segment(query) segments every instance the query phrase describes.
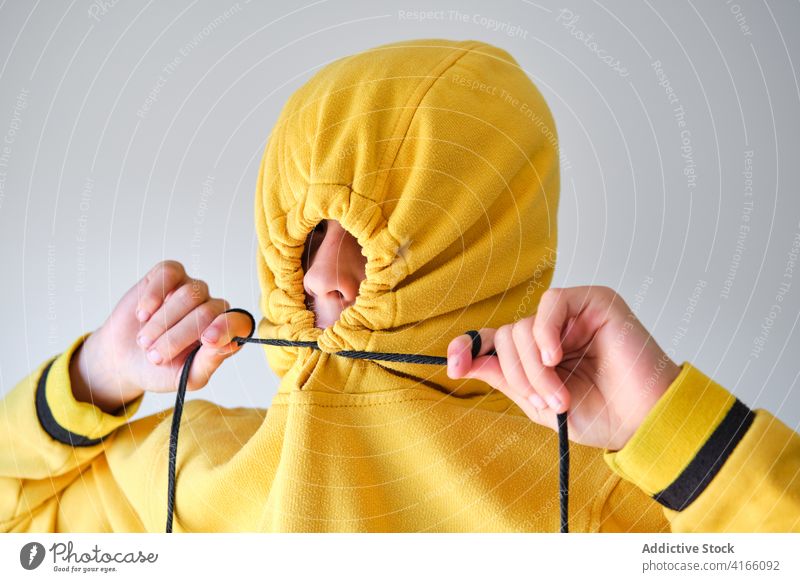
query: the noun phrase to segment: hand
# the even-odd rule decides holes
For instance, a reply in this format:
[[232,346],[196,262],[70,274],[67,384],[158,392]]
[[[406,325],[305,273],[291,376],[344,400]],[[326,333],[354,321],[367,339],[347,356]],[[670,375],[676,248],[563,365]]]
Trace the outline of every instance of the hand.
[[237,336],[245,337],[250,333],[252,324],[248,316],[239,312],[223,313],[231,307],[227,300],[210,297],[207,284],[201,280],[189,278],[180,262],[168,260],[157,264],[133,287],[126,293],[100,328],[91,333],[73,356],[70,365],[70,375],[76,399],[94,403],[107,412],[111,412],[147,391],[164,392],[177,391],[184,361],[194,348],[202,344],[193,361],[187,383],[187,391],[201,389],[224,360],[242,348],[231,339]]
[[[551,288],[543,293],[536,314],[496,329],[486,328],[479,330],[483,346],[474,362],[471,355],[471,338],[467,333],[454,338],[448,346],[448,375],[452,378],[478,378],[509,396],[534,422],[557,430],[556,413],[567,411],[569,438],[577,443],[614,450],[622,448],[681,370],[657,344],[620,296],[610,288],[598,286],[583,286],[568,288]],[[492,349],[496,350],[497,355],[484,355]]]

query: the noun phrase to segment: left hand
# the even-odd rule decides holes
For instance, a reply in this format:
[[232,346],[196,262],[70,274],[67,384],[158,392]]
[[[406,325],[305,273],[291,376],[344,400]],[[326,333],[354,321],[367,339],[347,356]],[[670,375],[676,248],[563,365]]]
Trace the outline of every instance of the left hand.
[[[625,445],[655,404],[682,369],[668,357],[618,294],[606,286],[582,286],[567,288],[551,288],[543,293],[536,314],[496,329],[480,328],[482,347],[474,362],[471,355],[472,340],[466,333],[454,338],[448,346],[448,376],[452,378],[474,378],[482,380],[509,396],[534,422],[557,430],[556,413],[567,411],[569,439],[577,443],[617,451]],[[494,348],[498,355],[484,355]]]

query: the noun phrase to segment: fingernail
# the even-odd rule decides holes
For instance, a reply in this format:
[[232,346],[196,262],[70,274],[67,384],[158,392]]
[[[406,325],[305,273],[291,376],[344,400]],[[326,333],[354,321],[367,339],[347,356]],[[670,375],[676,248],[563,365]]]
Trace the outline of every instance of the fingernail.
[[151,344],[152,340],[145,335],[140,334],[137,338],[137,342],[141,347],[145,348],[149,346]]
[[136,313],[137,319],[141,322],[143,322],[148,319],[149,315],[148,312],[142,309],[138,309]]
[[558,410],[561,406],[561,401],[555,394],[551,394],[546,397],[547,402],[552,410]]
[[542,358],[542,362],[546,365],[550,366],[552,361],[550,352],[546,350],[543,350],[541,354]]
[[162,359],[161,355],[160,354],[157,350],[153,349],[147,353],[148,358],[153,364],[157,364],[161,363]]
[[538,394],[534,393],[528,396],[529,402],[535,407],[540,410],[548,407],[545,402]]
[[455,379],[456,375],[456,368],[458,365],[458,358],[454,358],[450,360],[450,363],[447,368],[447,372],[450,377],[454,379]]
[[203,333],[203,337],[208,341],[213,343],[217,341],[220,337],[220,333],[218,329],[213,327],[208,329]]

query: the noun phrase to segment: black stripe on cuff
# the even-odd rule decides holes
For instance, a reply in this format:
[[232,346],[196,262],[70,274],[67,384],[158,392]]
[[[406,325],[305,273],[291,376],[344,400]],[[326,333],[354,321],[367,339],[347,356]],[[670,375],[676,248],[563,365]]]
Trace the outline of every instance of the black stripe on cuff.
[[671,509],[681,511],[694,501],[705,489],[718,472],[751,425],[756,414],[737,398],[721,422],[682,473],[667,487],[653,496],[656,501]]
[[41,425],[50,436],[59,442],[73,446],[81,446],[79,447],[92,446],[101,443],[104,438],[92,439],[85,436],[74,433],[66,429],[57,423],[48,404],[45,393],[46,381],[50,370],[55,360],[55,357],[45,368],[38,382],[36,393],[36,409],[38,418]]

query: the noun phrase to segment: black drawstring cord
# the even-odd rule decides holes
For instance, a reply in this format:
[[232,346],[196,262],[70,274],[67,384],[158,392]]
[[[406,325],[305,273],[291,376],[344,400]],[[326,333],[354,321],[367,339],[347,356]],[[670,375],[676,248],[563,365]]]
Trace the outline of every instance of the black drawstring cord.
[[[166,533],[172,533],[175,498],[176,465],[178,437],[190,367],[201,344],[190,352],[183,366],[172,419],[169,450],[169,467],[167,501],[167,516]],[[561,528],[561,533],[568,533],[568,501],[569,445],[567,427],[567,412],[557,414],[559,450],[559,489]],[[447,365],[447,357],[411,354],[342,350],[334,354],[351,358],[426,364]],[[234,337],[232,341],[236,341],[240,346],[246,343],[252,343],[290,347],[305,347],[319,350],[317,343],[312,341],[296,341],[281,339],[251,338],[257,327],[255,319],[248,311],[240,308],[230,308],[226,312],[237,312],[245,314],[251,319],[252,329],[247,337]],[[479,331],[471,330],[464,332],[472,337],[472,357],[476,357],[482,347]],[[496,355],[495,349],[485,355]]]

